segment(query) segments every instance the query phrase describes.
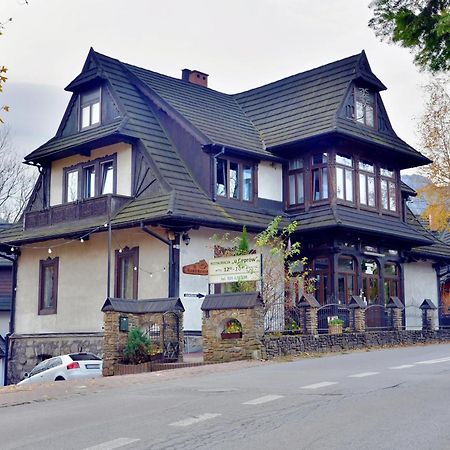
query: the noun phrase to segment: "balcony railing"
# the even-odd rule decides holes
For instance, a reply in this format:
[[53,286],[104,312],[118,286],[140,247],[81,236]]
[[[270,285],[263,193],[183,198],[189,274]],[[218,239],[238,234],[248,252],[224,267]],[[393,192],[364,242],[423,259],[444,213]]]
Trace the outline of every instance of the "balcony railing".
[[82,220],[94,218],[106,217],[114,215],[120,208],[130,201],[130,197],[109,194],[102,196],[78,201],[71,203],[53,206],[47,209],[39,211],[33,211],[25,213],[24,220],[24,226],[25,230],[55,225]]

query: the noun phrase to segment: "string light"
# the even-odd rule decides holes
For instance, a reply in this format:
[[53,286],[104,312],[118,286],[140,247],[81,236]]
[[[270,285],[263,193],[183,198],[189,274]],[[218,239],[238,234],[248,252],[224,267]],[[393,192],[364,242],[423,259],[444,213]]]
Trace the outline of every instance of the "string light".
[[84,243],[85,242],[82,236],[80,239],[81,244],[82,243]]
[[52,248],[48,248],[48,253],[51,254],[52,252]]

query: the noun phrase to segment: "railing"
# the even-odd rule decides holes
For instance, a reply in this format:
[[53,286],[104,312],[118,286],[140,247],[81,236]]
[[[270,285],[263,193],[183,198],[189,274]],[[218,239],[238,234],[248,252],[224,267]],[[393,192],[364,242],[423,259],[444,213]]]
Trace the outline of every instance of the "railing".
[[115,214],[123,205],[130,201],[130,197],[109,194],[99,197],[87,199],[71,203],[53,206],[41,211],[34,211],[26,212],[24,216],[24,228],[27,230],[37,228],[44,227],[96,217],[104,217]]
[[264,322],[264,328],[266,333],[281,332],[286,333],[297,334],[305,332],[306,328],[306,316],[303,308],[297,307],[284,302],[280,302],[267,305],[266,304]]
[[368,306],[365,310],[365,316],[366,330],[369,331],[385,330],[393,328],[393,320],[392,309],[390,310],[383,305],[379,304],[373,304]]

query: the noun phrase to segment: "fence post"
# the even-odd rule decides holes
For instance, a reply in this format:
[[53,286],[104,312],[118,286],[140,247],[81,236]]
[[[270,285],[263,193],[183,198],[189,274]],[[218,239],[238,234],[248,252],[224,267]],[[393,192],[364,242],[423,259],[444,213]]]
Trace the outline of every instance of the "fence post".
[[437,308],[436,307],[430,299],[424,299],[424,300],[421,305],[420,308],[422,312],[422,330],[434,330],[435,328],[435,321],[434,312]]
[[365,332],[365,310],[366,304],[360,296],[352,296],[349,302],[348,308],[349,308],[351,312],[350,317],[350,327],[353,332]]
[[391,296],[386,304],[386,308],[391,311],[391,321],[390,326],[392,330],[397,331],[402,329],[403,327],[402,312],[404,308],[403,304],[399,298],[395,296]]
[[303,294],[299,301],[298,307],[302,308],[303,313],[305,318],[305,325],[303,331],[306,334],[310,334],[314,335],[318,334],[318,316],[317,311],[320,306],[314,295],[310,294]]

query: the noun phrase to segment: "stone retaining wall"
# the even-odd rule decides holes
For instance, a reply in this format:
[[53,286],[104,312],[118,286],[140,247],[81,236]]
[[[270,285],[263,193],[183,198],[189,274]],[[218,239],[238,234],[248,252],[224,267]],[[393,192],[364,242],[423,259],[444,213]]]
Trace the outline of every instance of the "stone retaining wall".
[[8,373],[9,383],[16,383],[22,379],[25,372],[29,372],[40,362],[44,359],[55,356],[82,351],[94,353],[102,357],[103,352],[103,333],[68,333],[66,334],[15,335],[10,337],[10,356],[8,366]]
[[428,343],[446,342],[450,341],[450,330],[400,330],[396,331],[383,331],[359,333],[345,333],[337,335],[322,334],[318,335],[274,335],[268,334],[263,337],[262,342],[263,347],[262,352],[263,357],[270,358],[286,355],[297,355],[302,353],[323,352],[338,352],[344,350],[350,350],[374,347],[378,347],[402,345],[410,345]]

